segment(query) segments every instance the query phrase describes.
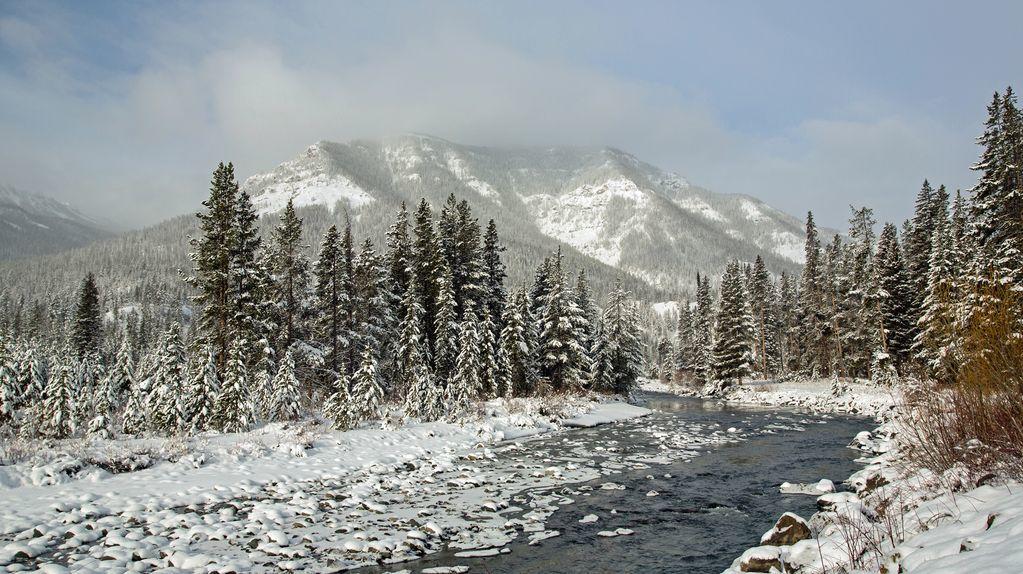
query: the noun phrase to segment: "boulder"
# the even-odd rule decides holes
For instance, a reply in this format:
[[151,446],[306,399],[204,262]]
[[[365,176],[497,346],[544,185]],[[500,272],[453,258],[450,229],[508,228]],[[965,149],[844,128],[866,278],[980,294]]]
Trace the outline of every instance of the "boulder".
[[775,546],[760,546],[747,549],[740,558],[740,564],[739,568],[741,572],[753,572],[766,573],[771,572],[772,568],[779,571],[782,571],[781,549]]
[[811,538],[812,534],[808,524],[804,519],[793,513],[787,512],[781,516],[772,529],[764,534],[760,541],[762,545],[781,546],[791,545],[799,541]]

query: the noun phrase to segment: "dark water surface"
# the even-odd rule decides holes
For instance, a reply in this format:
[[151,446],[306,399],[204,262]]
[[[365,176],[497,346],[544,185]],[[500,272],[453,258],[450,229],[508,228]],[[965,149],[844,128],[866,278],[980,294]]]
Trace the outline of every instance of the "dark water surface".
[[[458,558],[453,551],[440,552],[411,563],[358,570],[365,573],[410,570],[416,572],[428,567],[466,565],[474,573],[564,573],[719,573],[748,547],[754,546],[782,513],[790,510],[808,519],[815,509],[815,496],[780,494],[778,487],[783,481],[811,483],[825,477],[839,483],[858,468],[856,451],[846,447],[855,434],[870,427],[870,421],[862,418],[813,415],[794,411],[754,409],[723,405],[713,402],[650,393],[646,406],[656,411],[651,417],[567,433],[574,445],[615,447],[631,454],[655,456],[664,445],[653,439],[652,429],[669,429],[678,424],[701,423],[721,429],[735,427],[744,441],[705,447],[695,457],[640,469],[624,468],[620,474],[607,475],[586,484],[592,487],[585,496],[569,496],[575,502],[562,507],[547,520],[547,527],[561,533],[530,547],[526,534],[507,546],[511,553],[483,558]],[[566,434],[531,440],[528,446],[556,459]],[[598,531],[630,528],[635,534],[610,538],[596,536]],[[626,487],[622,490],[602,490],[599,485],[611,481]],[[600,516],[597,523],[582,524],[577,521],[590,513]],[[577,492],[580,484],[567,487]],[[659,496],[646,496],[653,489]]]

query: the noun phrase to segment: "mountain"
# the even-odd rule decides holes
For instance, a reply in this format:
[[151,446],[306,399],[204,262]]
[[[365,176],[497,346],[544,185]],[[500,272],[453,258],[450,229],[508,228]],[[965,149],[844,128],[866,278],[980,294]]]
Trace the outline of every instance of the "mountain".
[[[535,268],[544,256],[561,247],[569,270],[585,266],[595,293],[601,298],[619,276],[637,297],[649,301],[665,301],[691,295],[696,272],[718,276],[730,257],[752,262],[759,253],[773,272],[798,272],[802,256],[803,223],[749,196],[715,194],[613,148],[493,148],[460,145],[430,136],[408,135],[376,141],[360,140],[347,143],[318,142],[272,170],[252,176],[242,183],[263,215],[259,225],[265,238],[277,220],[277,212],[292,198],[302,219],[308,255],[314,258],[325,230],[350,215],[357,239],[371,238],[380,250],[400,201],[416,203],[423,197],[438,209],[451,193],[468,200],[480,222],[495,218],[505,251],[509,286],[531,281]],[[142,298],[186,296],[180,270],[190,269],[188,236],[197,235],[196,218],[188,213],[145,228],[55,254],[0,263],[0,285],[9,286],[11,294],[30,298],[71,292],[88,270],[96,273],[102,289],[127,304]],[[822,237],[835,232],[821,229]]]
[[83,245],[112,235],[102,225],[66,204],[48,196],[24,191],[13,187],[0,185],[0,260],[22,258],[61,251]]
[[360,219],[388,218],[399,200],[412,201],[425,197],[437,206],[449,193],[468,200],[483,217],[495,217],[501,230],[527,242],[552,248],[560,243],[608,266],[624,271],[656,288],[673,292],[688,290],[696,271],[717,273],[732,256],[751,262],[760,253],[772,269],[796,271],[803,260],[803,222],[750,196],[718,194],[691,184],[679,175],[663,171],[620,150],[609,148],[494,148],[461,145],[430,136],[408,135],[379,141],[358,140],[347,143],[318,142],[293,159],[268,172],[254,175],[243,183],[262,213],[277,212],[292,197],[296,206],[322,205],[332,209],[339,204]]

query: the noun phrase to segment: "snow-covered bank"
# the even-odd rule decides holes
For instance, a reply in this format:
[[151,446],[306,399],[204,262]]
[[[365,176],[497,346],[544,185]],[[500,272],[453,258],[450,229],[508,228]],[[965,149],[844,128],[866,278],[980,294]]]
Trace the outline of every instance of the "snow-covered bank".
[[888,418],[899,400],[897,391],[858,381],[822,379],[798,380],[779,382],[756,381],[732,386],[721,392],[712,393],[686,386],[663,383],[655,380],[645,379],[640,382],[643,390],[722,400],[738,404],[777,408],[782,407],[798,408],[817,413],[836,413],[862,415],[880,419]]
[[[285,564],[325,552],[334,566],[352,566],[381,559],[406,560],[437,549],[442,541],[457,547],[480,548],[508,542],[501,530],[509,521],[499,514],[514,502],[500,498],[496,484],[515,490],[595,478],[590,468],[525,467],[511,477],[483,469],[494,447],[514,451],[522,446],[500,441],[553,431],[569,426],[589,426],[650,414],[649,409],[577,398],[562,401],[517,399],[490,401],[481,419],[461,425],[443,423],[409,424],[397,429],[362,429],[340,433],[311,424],[289,427],[271,426],[245,434],[209,436],[168,445],[165,441],[107,441],[95,444],[65,443],[63,454],[42,455],[0,469],[0,565],[59,562],[77,569],[175,566],[213,571],[248,571],[261,568],[258,558]],[[114,474],[86,461],[114,448],[126,452],[172,453],[166,459],[141,470]],[[522,532],[542,531],[543,519],[558,507],[551,496],[535,496],[518,501],[532,510],[519,521]]]
[[1020,571],[1023,552],[1023,484],[986,475],[976,483],[968,482],[964,474],[949,472],[942,476],[906,465],[906,446],[898,431],[904,423],[897,418],[870,432],[859,433],[850,446],[868,454],[865,467],[844,481],[850,491],[824,494],[817,499],[818,511],[807,521],[794,517],[807,527],[796,537],[786,540],[771,539],[780,526],[765,534],[761,544],[744,552],[723,574],[782,571],[795,574],[823,574],[829,572],[867,572],[917,574],[1004,573]]

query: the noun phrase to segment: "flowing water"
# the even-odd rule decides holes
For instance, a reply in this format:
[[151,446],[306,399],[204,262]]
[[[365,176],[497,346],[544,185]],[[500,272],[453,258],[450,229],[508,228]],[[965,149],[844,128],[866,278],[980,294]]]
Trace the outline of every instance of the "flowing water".
[[[601,465],[603,476],[588,483],[569,485],[556,490],[565,495],[558,510],[546,520],[546,528],[560,534],[529,546],[527,535],[521,535],[498,555],[478,558],[455,557],[455,549],[439,552],[414,562],[358,570],[367,573],[414,571],[442,566],[468,566],[473,573],[698,573],[723,571],[746,547],[757,545],[760,538],[783,512],[792,511],[807,518],[814,512],[815,496],[781,494],[778,487],[783,481],[812,483],[824,477],[839,483],[857,469],[856,452],[846,447],[856,433],[869,427],[867,419],[726,406],[716,402],[650,394],[645,405],[656,411],[650,417],[526,441],[523,446],[546,464],[570,464],[588,456],[590,464],[610,450],[633,461],[658,461],[650,464]],[[704,444],[679,457],[688,447],[677,442],[666,444],[663,437],[681,426],[689,430],[683,436],[698,438],[700,434],[736,437],[734,442]],[[631,535],[603,537],[596,533],[623,528],[634,531]],[[598,516],[596,522],[578,522],[590,513]],[[612,482],[620,488],[607,489],[606,483]]]

